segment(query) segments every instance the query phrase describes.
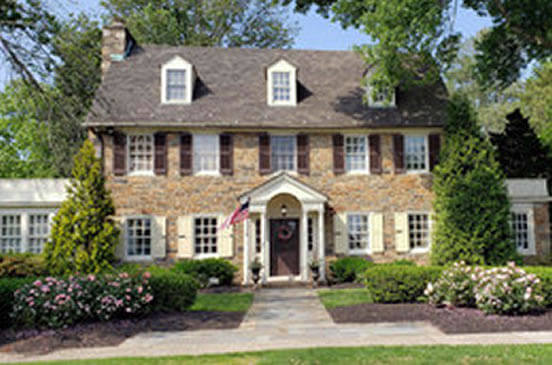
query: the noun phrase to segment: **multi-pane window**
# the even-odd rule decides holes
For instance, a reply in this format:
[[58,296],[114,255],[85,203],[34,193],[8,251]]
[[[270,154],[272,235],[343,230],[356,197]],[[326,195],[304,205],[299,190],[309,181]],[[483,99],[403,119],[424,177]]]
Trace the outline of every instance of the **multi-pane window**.
[[180,101],[186,99],[186,70],[167,70],[166,77],[166,97],[167,101]]
[[309,252],[313,251],[314,245],[315,236],[314,235],[314,222],[313,218],[309,217],[307,220],[307,247]]
[[5,253],[11,252],[16,253],[22,252],[22,238],[21,219],[21,215],[0,215],[0,252]]
[[28,242],[27,251],[33,253],[37,254],[42,252],[44,245],[47,241],[49,236],[50,230],[49,214],[29,214],[28,238]]
[[217,253],[217,217],[198,217],[194,219],[194,251],[196,255],[208,255]]
[[210,135],[194,135],[193,150],[194,148],[194,159],[193,164],[195,172],[205,172],[216,173],[219,169],[219,136],[214,134]]
[[427,153],[426,136],[405,136],[405,161],[406,169],[410,171],[423,171],[427,169],[427,165],[426,161],[427,157]]
[[273,171],[277,171],[284,170],[286,171],[295,170],[296,152],[296,141],[295,136],[271,136],[271,155],[272,167]]
[[261,237],[261,221],[260,219],[256,219],[254,222],[255,234],[255,252],[257,253],[261,253],[262,238]]
[[365,214],[351,214],[347,216],[348,236],[348,241],[349,249],[351,253],[360,252],[365,252],[370,249],[369,236],[369,215]]
[[129,135],[128,139],[129,149],[129,172],[149,172],[153,171],[153,135]]
[[272,72],[272,80],[273,86],[272,84],[273,94],[273,101],[277,102],[280,101],[290,101],[291,96],[290,73],[288,72]]
[[127,221],[127,257],[147,257],[151,256],[152,238],[152,221],[148,218],[129,218]]
[[429,221],[429,214],[408,214],[408,225],[409,241],[410,249],[428,249],[430,240]]
[[528,214],[524,213],[513,212],[511,218],[512,226],[514,234],[515,241],[517,249],[523,251],[530,249]]
[[347,136],[345,139],[345,155],[346,171],[366,171],[367,167],[367,145],[367,140],[365,136]]

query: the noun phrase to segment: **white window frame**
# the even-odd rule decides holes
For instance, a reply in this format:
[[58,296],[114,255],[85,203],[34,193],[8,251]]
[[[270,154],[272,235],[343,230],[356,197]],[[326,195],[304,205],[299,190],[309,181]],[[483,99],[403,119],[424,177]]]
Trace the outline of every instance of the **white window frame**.
[[368,101],[368,103],[370,107],[381,108],[392,108],[396,107],[396,92],[394,88],[391,92],[391,97],[389,101],[375,100],[373,96],[373,87],[369,86],[366,89]]
[[[154,242],[154,227],[155,221],[153,216],[147,215],[132,215],[125,217],[124,226],[124,256],[126,261],[151,261],[153,258],[152,254],[153,250]],[[128,224],[130,220],[140,220],[150,219],[150,255],[129,255],[128,252],[129,239],[128,230]]]
[[[297,135],[289,134],[270,134],[270,153],[271,167],[272,173],[277,173],[282,171],[296,173],[297,171]],[[274,138],[278,138],[281,137],[287,137],[293,139],[293,169],[289,170],[284,170],[280,169],[276,170],[274,167],[273,151],[274,143]]]
[[[372,212],[358,211],[360,212],[346,212],[347,238],[347,252],[351,255],[368,255],[372,253],[371,230],[372,229],[371,224],[371,218]],[[364,249],[351,249],[350,246],[349,237],[350,233],[349,228],[349,216],[365,216],[367,219],[367,225],[368,229],[367,233],[367,247]]]
[[[127,175],[132,176],[154,176],[155,154],[155,141],[154,134],[150,133],[130,133],[125,137],[127,138],[126,145],[126,165]],[[131,171],[131,161],[130,146],[132,137],[140,137],[138,136],[151,137],[151,148],[152,154],[151,169],[145,170],[137,170]]]
[[[417,254],[423,254],[427,253],[431,250],[432,242],[432,228],[433,230],[432,214],[431,212],[423,211],[408,211],[406,214],[407,236],[407,240],[410,253]],[[409,216],[411,215],[427,215],[428,219],[428,243],[427,247],[422,247],[412,248],[410,240],[410,233]]]
[[[345,134],[344,137],[343,149],[345,169],[347,174],[369,174],[370,170],[370,157],[369,159],[370,151],[369,140],[368,136],[364,135],[352,134]],[[351,170],[347,169],[347,138],[361,138],[364,140],[365,148],[365,169],[355,169]]]
[[[206,213],[204,214],[196,214],[192,215],[192,246],[193,258],[196,259],[216,258],[220,257],[220,243],[219,228],[222,223],[219,218],[221,213]],[[203,218],[211,219],[216,218],[216,226],[217,230],[216,234],[216,253],[208,252],[210,253],[196,253],[196,232],[195,234],[196,226],[196,219],[205,219]]]
[[[192,64],[181,57],[177,56],[161,66],[161,103],[170,105],[173,104],[191,104],[193,97],[193,87],[195,83],[196,77]],[[185,98],[176,100],[167,100],[167,71],[170,70],[185,71],[186,73]]]
[[[295,66],[286,61],[282,59],[271,66],[267,68],[267,102],[269,106],[297,106],[297,70]],[[274,84],[273,75],[274,72],[278,72],[289,73],[290,91],[290,100],[274,100],[273,89],[273,82]]]
[[[220,136],[217,134],[193,134],[192,153],[192,163],[194,175],[209,175],[220,176]],[[196,161],[196,150],[199,141],[203,138],[208,138],[206,137],[214,138],[215,140],[216,167],[215,170],[199,170]]]
[[514,234],[514,240],[516,247],[518,253],[525,256],[536,255],[535,229],[534,218],[533,206],[530,204],[513,204],[511,211],[511,213],[518,214],[523,214],[527,215],[528,235],[528,249],[520,249],[515,241],[515,234],[513,225],[513,221],[511,222],[512,226],[512,230]]
[[[428,138],[429,140],[428,134],[414,133],[410,133],[406,134],[403,134],[404,138],[404,162],[403,160],[405,170],[407,174],[412,174],[429,173],[429,143]],[[425,169],[408,169],[407,164],[407,138],[423,138],[425,154],[424,159]]]
[[0,216],[9,215],[20,215],[21,235],[21,253],[29,253],[29,244],[30,234],[29,230],[30,226],[30,215],[48,215],[48,239],[50,236],[53,220],[53,218],[57,212],[57,208],[30,208],[8,209],[0,209]]

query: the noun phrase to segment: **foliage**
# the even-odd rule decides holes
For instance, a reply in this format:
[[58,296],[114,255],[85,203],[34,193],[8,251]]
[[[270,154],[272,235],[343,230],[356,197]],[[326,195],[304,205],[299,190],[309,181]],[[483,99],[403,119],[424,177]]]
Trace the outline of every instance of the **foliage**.
[[349,282],[355,282],[359,277],[366,269],[374,264],[364,258],[358,257],[342,257],[344,258],[339,258],[335,261],[331,263],[329,267],[331,274],[333,280],[338,283]]
[[434,170],[434,230],[431,255],[432,263],[438,265],[462,260],[470,264],[500,265],[512,260],[519,260],[513,239],[510,223],[510,204],[506,189],[504,174],[495,158],[493,148],[489,141],[479,135],[469,102],[464,98],[457,96],[451,100],[446,130],[446,135],[440,163]]
[[507,177],[514,178],[547,177],[550,176],[550,166],[552,166],[551,154],[549,149],[544,147],[531,127],[528,119],[524,118],[518,108],[507,116],[508,121],[503,134],[490,134],[491,141],[497,150],[497,159],[501,166]]
[[119,240],[119,232],[111,218],[114,213],[114,208],[110,193],[106,188],[100,160],[95,157],[94,147],[90,141],[86,141],[76,158],[72,174],[73,178],[67,189],[67,199],[63,202],[57,215],[55,216],[51,232],[51,238],[46,244],[44,250],[45,259],[49,272],[53,275],[71,274],[75,272],[88,273],[97,273],[105,269],[109,269],[114,258],[114,250]]
[[378,264],[381,265],[386,265],[405,266],[414,266],[418,265],[414,261],[406,259],[400,259],[398,260],[397,260],[386,263]]
[[227,312],[247,312],[253,303],[253,293],[217,293],[215,294],[205,293],[198,295],[193,305],[188,309],[191,311],[204,311]]
[[544,303],[545,307],[552,308],[552,267],[532,266],[528,266],[523,268],[526,273],[536,275],[541,281],[543,289]]
[[473,267],[467,265],[462,261],[453,264],[450,268],[443,271],[439,279],[434,283],[428,283],[427,287],[424,293],[428,298],[429,303],[435,305],[444,305],[458,307],[473,307],[475,304],[475,297],[474,288],[477,282],[472,279],[472,275],[478,275],[484,270],[480,267]]
[[196,299],[197,294],[197,290],[199,286],[197,280],[190,276],[185,274],[178,274],[162,268],[158,267],[151,271],[151,276],[150,280],[154,298],[153,306],[155,311],[185,311],[193,304]]
[[540,280],[535,274],[528,274],[523,270],[511,263],[506,267],[498,268],[494,268],[479,272],[473,279],[476,283],[474,288],[476,303],[477,307],[488,314],[501,314],[516,315],[537,312],[544,308],[543,288]]
[[[218,258],[207,258],[209,259],[197,260],[181,260],[174,265],[172,269],[175,273],[190,275],[198,280],[202,287],[205,287],[211,285],[232,285],[234,276],[238,269],[227,260]],[[210,282],[211,278],[215,278],[217,283]]]
[[27,253],[25,254],[0,254],[0,278],[11,278],[38,277],[46,274],[46,267],[42,256]]
[[322,290],[318,291],[319,298],[326,309],[331,309],[339,307],[348,306],[365,303],[372,303],[373,301],[371,293],[367,290],[363,288],[353,288],[351,289],[336,289]]
[[371,295],[374,302],[385,303],[407,303],[416,302],[423,299],[424,290],[429,282],[433,282],[437,280],[443,270],[441,267],[425,266],[384,265],[383,265],[374,265],[366,270],[362,277],[362,281],[368,291]]
[[32,283],[35,279],[31,277],[27,277],[25,278],[0,278],[0,328],[4,328],[8,327],[12,325],[12,319],[10,315],[12,311],[14,302],[14,294],[16,290],[22,287],[27,284]]
[[116,276],[97,277],[93,275],[83,276],[71,276],[66,279],[58,279],[50,277],[26,285],[15,291],[15,299],[12,316],[17,323],[30,327],[41,328],[55,328],[66,327],[83,321],[100,320],[106,321],[113,318],[137,316],[148,311],[153,300],[147,274],[142,277],[133,278],[124,272]]
[[242,47],[273,48],[286,48],[292,45],[295,32],[294,26],[285,15],[285,9],[271,1],[263,0],[244,1],[236,0],[193,1],[185,0],[170,1],[166,0],[154,1],[106,0],[101,3],[110,16],[124,18],[131,33],[139,43],[147,43],[172,45]]

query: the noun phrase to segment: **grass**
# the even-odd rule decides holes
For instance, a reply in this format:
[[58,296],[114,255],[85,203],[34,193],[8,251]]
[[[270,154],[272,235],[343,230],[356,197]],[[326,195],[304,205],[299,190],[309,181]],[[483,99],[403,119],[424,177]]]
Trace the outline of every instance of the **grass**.
[[231,293],[209,294],[205,294],[199,293],[195,302],[189,310],[192,311],[208,311],[231,312],[247,312],[253,301],[253,293]]
[[366,289],[360,288],[356,288],[352,289],[334,289],[320,290],[318,294],[321,301],[326,308],[326,309],[330,309],[338,307],[347,306],[364,303],[372,303],[373,301],[370,293]]
[[491,364],[495,365],[510,364],[550,364],[552,357],[552,345],[495,345],[487,346],[471,345],[469,346],[433,346],[387,347],[326,348],[268,351],[218,355],[189,356],[146,358],[124,358],[97,360],[86,360],[49,362],[49,364],[75,364],[82,365],[87,364],[110,365],[169,365],[184,364],[188,365],[211,364],[247,365],[264,364],[342,364],[350,365],[359,364],[377,365],[382,364],[463,364]]

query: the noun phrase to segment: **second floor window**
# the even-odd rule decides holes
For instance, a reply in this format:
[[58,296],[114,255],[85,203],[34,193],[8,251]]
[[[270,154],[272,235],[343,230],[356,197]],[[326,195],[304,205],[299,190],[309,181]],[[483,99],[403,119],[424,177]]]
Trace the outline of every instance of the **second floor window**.
[[291,97],[290,76],[290,72],[273,72],[272,75],[273,101],[277,102],[280,101],[289,101]]
[[153,171],[153,162],[154,158],[153,153],[153,135],[130,135],[128,138],[128,146],[129,172],[149,172]]
[[426,171],[428,167],[427,162],[428,153],[427,144],[427,138],[424,136],[405,136],[405,162],[406,170],[415,172],[418,171]]
[[167,101],[180,101],[186,99],[186,70],[167,70],[166,79],[166,97]]
[[347,136],[345,139],[345,155],[346,171],[367,171],[367,159],[366,136]]
[[295,136],[271,136],[271,154],[272,170],[275,171],[291,171],[295,170],[296,152],[296,141]]
[[193,140],[193,164],[194,172],[215,173],[219,171],[219,136],[214,134],[210,135],[194,135]]

